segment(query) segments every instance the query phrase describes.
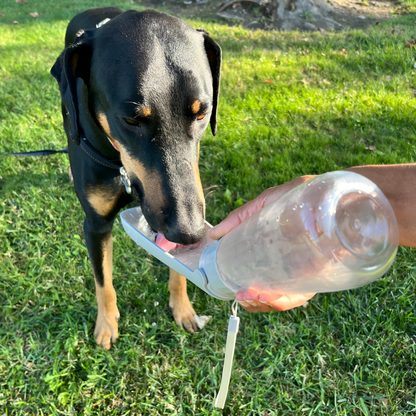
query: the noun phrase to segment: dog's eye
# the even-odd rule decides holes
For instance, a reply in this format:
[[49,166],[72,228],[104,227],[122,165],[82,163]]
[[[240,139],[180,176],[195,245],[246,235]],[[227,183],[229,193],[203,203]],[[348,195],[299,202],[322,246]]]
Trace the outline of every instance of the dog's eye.
[[128,125],[136,127],[140,126],[140,122],[137,120],[133,118],[125,118],[124,120]]
[[197,119],[197,120],[201,120],[205,118],[205,114],[202,114],[198,116]]

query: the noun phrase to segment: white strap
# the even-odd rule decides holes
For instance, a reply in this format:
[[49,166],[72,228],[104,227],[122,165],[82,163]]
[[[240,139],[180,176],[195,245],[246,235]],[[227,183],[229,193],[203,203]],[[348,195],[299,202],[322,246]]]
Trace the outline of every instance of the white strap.
[[220,389],[217,396],[215,403],[215,407],[223,409],[224,407],[228,392],[230,379],[232,370],[233,360],[237,335],[239,327],[240,318],[236,316],[237,314],[237,302],[235,301],[232,307],[233,311],[233,315],[229,319],[228,331],[226,344],[225,357],[224,364]]

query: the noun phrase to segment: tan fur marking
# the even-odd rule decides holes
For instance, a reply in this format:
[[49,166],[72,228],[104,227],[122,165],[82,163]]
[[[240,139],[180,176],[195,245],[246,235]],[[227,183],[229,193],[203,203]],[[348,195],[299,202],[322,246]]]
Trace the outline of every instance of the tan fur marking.
[[98,187],[91,190],[86,189],[86,197],[91,206],[99,215],[104,216],[108,215],[115,207],[119,195],[114,193],[107,189],[103,187]]
[[105,349],[110,349],[112,343],[114,343],[118,337],[118,325],[117,321],[120,315],[117,306],[117,297],[112,282],[112,262],[113,244],[111,234],[103,246],[103,258],[104,286],[100,286],[95,280],[97,302],[98,310],[98,314],[94,333],[96,337],[96,342]]
[[77,66],[79,58],[79,54],[73,54],[71,62],[72,70],[75,73]]
[[173,309],[174,305],[182,302],[188,300],[188,297],[186,287],[186,278],[174,270],[169,268],[170,272],[169,284],[170,297],[170,301],[169,306]]
[[127,172],[134,172],[141,181],[146,198],[149,204],[155,211],[159,210],[166,205],[166,201],[163,195],[163,192],[161,188],[162,179],[157,171],[152,171],[146,170],[140,162],[130,157],[123,147],[117,142],[115,142],[116,146],[121,149],[120,153],[122,162]]
[[196,114],[198,113],[200,109],[201,103],[199,100],[197,100],[192,104],[191,109],[192,107],[192,111],[195,115]]
[[145,117],[147,117],[151,115],[151,109],[149,107],[141,106],[139,110],[140,115],[141,115]]
[[205,208],[205,199],[203,191],[202,184],[200,178],[199,167],[198,165],[200,153],[200,144],[198,144],[197,163],[192,166],[193,168],[198,187],[198,193],[199,199],[203,204]]
[[197,163],[192,165],[192,169],[193,169],[198,188],[198,198],[201,203],[205,206],[205,200],[202,186],[200,178],[199,168]]
[[100,113],[97,114],[98,123],[99,122],[103,130],[107,136],[111,137],[111,132],[107,117],[105,114],[100,112]]
[[193,333],[199,329],[195,320],[195,312],[188,298],[186,287],[186,278],[170,268],[170,276],[168,285],[170,293],[170,298],[169,305],[172,309],[172,311],[176,325],[184,327],[188,332]]

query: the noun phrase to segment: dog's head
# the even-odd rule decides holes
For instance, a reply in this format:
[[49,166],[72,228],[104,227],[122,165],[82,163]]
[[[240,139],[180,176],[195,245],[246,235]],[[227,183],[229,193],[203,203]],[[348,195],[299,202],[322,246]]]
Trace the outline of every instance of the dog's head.
[[132,183],[132,188],[139,198],[143,212],[151,227],[163,234],[168,240],[184,245],[196,243],[204,235],[204,198],[198,170],[199,142],[209,122],[214,136],[216,132],[221,59],[221,48],[203,31],[195,30],[179,19],[154,11],[137,12],[128,11],[111,20],[99,29],[80,33],[72,44],[66,48],[50,71],[60,85],[64,113],[68,114],[63,121],[68,137],[78,143],[83,130],[79,108],[88,108],[94,122],[119,150],[121,159]]

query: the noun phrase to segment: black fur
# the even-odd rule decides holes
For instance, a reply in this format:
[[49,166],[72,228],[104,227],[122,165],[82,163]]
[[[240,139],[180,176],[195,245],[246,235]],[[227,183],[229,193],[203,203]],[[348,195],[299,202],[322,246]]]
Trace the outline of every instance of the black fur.
[[[59,84],[62,100],[62,111],[65,131],[68,138],[68,151],[75,189],[86,216],[84,226],[86,240],[97,284],[103,286],[105,279],[104,254],[114,221],[120,209],[135,199],[140,203],[144,214],[151,227],[165,235],[168,240],[184,245],[196,243],[202,238],[204,230],[204,205],[197,166],[201,136],[210,121],[212,133],[216,133],[221,60],[221,49],[205,32],[194,29],[179,19],[151,10],[142,12],[121,10],[116,8],[101,8],[86,11],[76,16],[69,24],[65,39],[65,48],[50,71]],[[127,194],[117,171],[105,167],[86,154],[79,145],[84,136],[92,146],[109,160],[128,158],[137,162],[141,169],[130,169],[128,173],[132,184],[133,195]],[[100,116],[104,114],[112,137],[120,146],[121,154],[112,147]],[[99,208],[91,202],[91,195],[101,195],[110,201]],[[152,113],[146,117],[137,113],[141,105]],[[200,101],[200,108],[196,115],[192,110],[194,101]],[[110,17],[109,22],[98,28],[96,24]]]

